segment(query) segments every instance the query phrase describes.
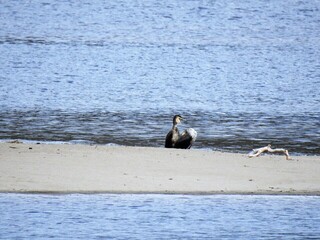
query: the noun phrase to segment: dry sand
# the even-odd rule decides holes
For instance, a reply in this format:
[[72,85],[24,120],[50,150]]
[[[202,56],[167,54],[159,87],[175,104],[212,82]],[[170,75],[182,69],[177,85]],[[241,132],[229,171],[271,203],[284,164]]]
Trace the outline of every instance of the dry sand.
[[249,158],[243,154],[224,153],[200,150],[184,150],[157,148],[76,145],[62,144],[36,144],[14,143],[0,143],[0,192],[56,193],[173,193],[196,194],[299,194],[320,195],[320,156],[293,156],[291,161],[285,160],[285,156],[273,155],[266,155],[255,158]]

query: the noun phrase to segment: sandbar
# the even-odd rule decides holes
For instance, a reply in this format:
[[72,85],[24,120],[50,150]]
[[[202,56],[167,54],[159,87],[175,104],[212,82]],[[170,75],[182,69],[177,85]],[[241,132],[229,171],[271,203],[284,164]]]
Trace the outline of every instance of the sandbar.
[[223,152],[194,149],[187,150],[146,147],[137,147],[71,144],[47,144],[13,143],[0,143],[0,193],[48,193],[52,194],[77,193],[103,193],[186,194],[273,194],[320,195],[320,156],[292,156],[292,160],[286,160],[285,156],[268,154],[254,158],[250,158],[245,154]]

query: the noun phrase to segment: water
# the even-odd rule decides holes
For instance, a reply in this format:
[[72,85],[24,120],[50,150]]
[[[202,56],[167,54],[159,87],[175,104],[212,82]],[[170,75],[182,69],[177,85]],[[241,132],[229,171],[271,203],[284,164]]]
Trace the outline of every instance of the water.
[[198,139],[194,147],[245,152],[255,147],[261,147],[270,143],[276,147],[284,147],[297,154],[320,155],[320,14],[318,1],[215,1],[211,0],[155,1],[66,1],[38,1],[1,1],[0,9],[0,139],[19,139],[41,141],[77,141],[104,144],[112,143],[124,145],[162,147],[174,114],[181,114],[187,119],[180,128],[193,127],[198,131]]
[[174,195],[50,195],[0,194],[0,207],[2,215],[0,221],[0,239],[46,239],[50,238],[67,239],[320,239],[320,234],[320,198],[309,196],[236,196],[230,195],[200,196]]

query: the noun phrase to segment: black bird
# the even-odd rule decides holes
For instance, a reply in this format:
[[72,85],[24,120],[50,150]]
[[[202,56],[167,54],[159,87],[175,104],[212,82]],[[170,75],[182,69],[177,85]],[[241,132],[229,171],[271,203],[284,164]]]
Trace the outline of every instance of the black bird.
[[193,128],[189,128],[185,130],[180,134],[178,129],[177,126],[181,121],[183,118],[179,115],[175,115],[173,118],[173,124],[172,128],[168,133],[166,137],[165,146],[165,148],[173,148],[186,149],[190,149],[192,145],[195,141],[197,136],[197,133]]

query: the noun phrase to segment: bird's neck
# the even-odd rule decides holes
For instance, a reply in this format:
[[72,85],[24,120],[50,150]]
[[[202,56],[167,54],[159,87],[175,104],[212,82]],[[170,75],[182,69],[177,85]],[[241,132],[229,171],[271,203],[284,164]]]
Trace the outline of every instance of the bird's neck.
[[177,124],[173,124],[172,129],[172,142],[175,143],[178,141],[179,137],[180,133],[179,135],[179,131],[177,127]]
[[178,127],[177,129],[177,124],[173,124],[172,129],[172,130],[174,133],[178,133],[179,135]]

